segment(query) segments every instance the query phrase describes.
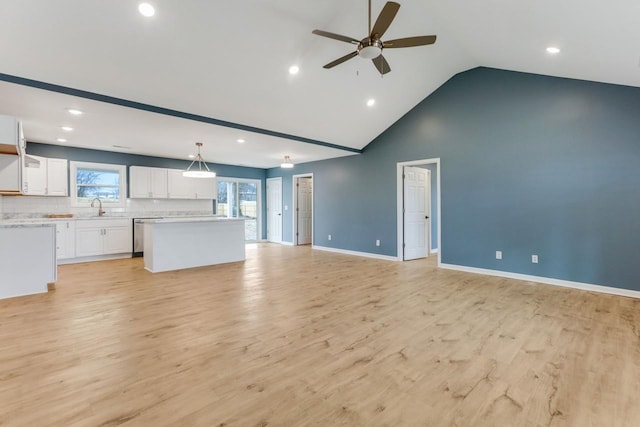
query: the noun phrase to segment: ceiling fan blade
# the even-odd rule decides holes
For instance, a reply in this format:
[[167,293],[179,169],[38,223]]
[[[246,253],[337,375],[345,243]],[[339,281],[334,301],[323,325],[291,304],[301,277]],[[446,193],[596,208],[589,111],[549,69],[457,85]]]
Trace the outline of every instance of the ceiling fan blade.
[[383,43],[384,48],[401,48],[418,46],[429,45],[435,43],[436,39],[436,35],[432,35],[428,36],[422,36],[410,37],[385,41]]
[[389,27],[396,15],[400,7],[400,4],[393,2],[387,2],[382,10],[379,15],[371,31],[370,37],[380,39]]
[[388,63],[384,57],[382,56],[384,55],[380,55],[377,57],[372,59],[372,61],[374,65],[380,73],[381,74],[383,75],[391,71],[391,69]]
[[322,68],[328,69],[332,68],[354,57],[358,55],[358,51],[354,51],[323,66],[325,67]]
[[324,31],[315,29],[311,33],[321,36],[341,41],[357,45],[359,44],[359,41],[350,37],[337,34]]

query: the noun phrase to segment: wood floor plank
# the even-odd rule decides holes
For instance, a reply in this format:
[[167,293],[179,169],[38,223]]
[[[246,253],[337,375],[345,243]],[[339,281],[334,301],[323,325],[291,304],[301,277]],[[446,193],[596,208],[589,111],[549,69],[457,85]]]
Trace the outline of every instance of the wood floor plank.
[[74,426],[294,426],[640,426],[640,300],[435,268],[435,258],[398,263],[271,244],[250,245],[246,262],[155,274],[144,271],[141,258],[61,266],[55,290],[45,294],[0,301],[0,425],[17,426],[49,425]]

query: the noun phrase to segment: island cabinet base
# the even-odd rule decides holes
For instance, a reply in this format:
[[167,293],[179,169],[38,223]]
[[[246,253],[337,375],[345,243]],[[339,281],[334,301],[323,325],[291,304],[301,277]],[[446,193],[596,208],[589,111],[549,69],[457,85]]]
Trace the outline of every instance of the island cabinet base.
[[151,272],[160,272],[212,265],[245,260],[244,220],[221,220],[195,221],[183,220],[144,220],[144,263],[145,269]]
[[49,283],[54,283],[57,279],[56,252],[56,230],[54,224],[39,224],[37,225],[18,225],[0,226],[0,299],[47,292]]

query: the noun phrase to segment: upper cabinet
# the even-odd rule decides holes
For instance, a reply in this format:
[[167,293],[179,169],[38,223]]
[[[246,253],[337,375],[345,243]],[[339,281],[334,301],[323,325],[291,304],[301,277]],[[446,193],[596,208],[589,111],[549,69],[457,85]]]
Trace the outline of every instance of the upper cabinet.
[[19,121],[13,117],[0,115],[0,194],[20,194],[22,189],[21,164],[19,154],[24,153],[24,138],[22,134],[22,129]]
[[168,169],[168,192],[169,198],[174,199],[191,199],[195,198],[195,192],[190,186],[190,180],[182,175],[183,170]]
[[184,178],[193,182],[192,186],[193,185],[196,191],[196,199],[217,199],[217,178]]
[[68,196],[68,161],[65,159],[53,159],[30,155],[24,157],[22,166],[23,190],[23,194],[27,195],[50,196]]
[[24,153],[25,145],[25,140],[23,135],[21,123],[14,117],[4,115],[0,115],[0,153],[5,154],[10,154],[15,155]]
[[167,190],[168,181],[167,176],[167,169],[135,166],[131,166],[129,170],[129,177],[130,181],[129,194],[129,198],[150,198],[159,199],[168,197]]
[[217,199],[217,182],[216,178],[189,178],[182,175],[183,170],[154,168],[135,166],[131,166],[130,171],[129,198],[145,198],[194,199]]
[[168,169],[168,188],[169,198],[174,199],[217,199],[217,178],[196,178],[184,177],[181,170]]

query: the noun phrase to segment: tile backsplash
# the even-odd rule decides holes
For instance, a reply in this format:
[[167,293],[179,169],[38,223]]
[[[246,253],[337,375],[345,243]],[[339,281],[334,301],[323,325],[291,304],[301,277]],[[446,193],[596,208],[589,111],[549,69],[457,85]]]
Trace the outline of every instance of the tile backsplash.
[[[70,197],[4,196],[0,196],[0,215],[1,219],[22,218],[32,218],[45,217],[49,214],[72,214],[76,217],[85,217],[97,215],[97,208],[71,206]],[[213,215],[213,202],[209,200],[181,200],[159,199],[127,199],[125,207],[115,207],[103,206],[108,216],[138,216]]]

